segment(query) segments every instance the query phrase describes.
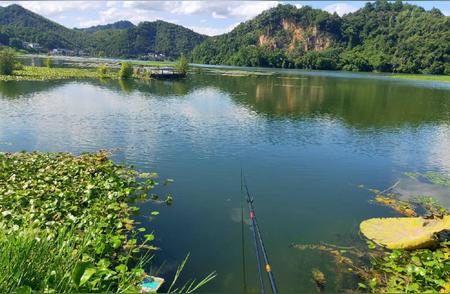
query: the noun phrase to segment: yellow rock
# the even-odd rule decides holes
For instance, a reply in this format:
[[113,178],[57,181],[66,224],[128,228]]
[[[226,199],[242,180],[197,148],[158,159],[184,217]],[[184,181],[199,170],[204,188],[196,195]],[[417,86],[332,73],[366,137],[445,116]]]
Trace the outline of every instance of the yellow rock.
[[450,216],[445,216],[441,219],[425,219],[418,217],[388,218],[375,218],[366,220],[360,223],[360,231],[369,239],[382,246],[392,249],[411,249],[426,248],[435,244],[434,233],[444,230],[450,230]]

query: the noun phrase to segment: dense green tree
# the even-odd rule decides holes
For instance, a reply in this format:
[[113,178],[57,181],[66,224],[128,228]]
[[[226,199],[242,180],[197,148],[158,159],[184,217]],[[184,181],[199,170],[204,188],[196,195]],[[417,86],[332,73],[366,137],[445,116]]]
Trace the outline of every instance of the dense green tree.
[[16,67],[18,62],[17,55],[15,51],[13,49],[9,48],[4,48],[0,50],[0,74],[3,75],[11,75]]
[[133,73],[133,67],[131,63],[129,62],[122,62],[121,67],[121,68],[118,73],[118,78],[124,80],[129,79],[132,77]]
[[177,62],[175,66],[176,70],[181,73],[184,74],[186,74],[188,70],[189,65],[188,62],[187,58],[183,55],[181,55],[181,56]]

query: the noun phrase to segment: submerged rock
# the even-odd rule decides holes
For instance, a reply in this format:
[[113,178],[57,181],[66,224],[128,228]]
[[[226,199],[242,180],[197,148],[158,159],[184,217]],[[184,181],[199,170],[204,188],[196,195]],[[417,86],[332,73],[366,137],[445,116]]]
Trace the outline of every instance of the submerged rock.
[[325,287],[326,281],[325,275],[318,269],[316,268],[312,270],[311,275],[312,273],[312,278],[316,285],[317,289],[319,292],[323,292]]

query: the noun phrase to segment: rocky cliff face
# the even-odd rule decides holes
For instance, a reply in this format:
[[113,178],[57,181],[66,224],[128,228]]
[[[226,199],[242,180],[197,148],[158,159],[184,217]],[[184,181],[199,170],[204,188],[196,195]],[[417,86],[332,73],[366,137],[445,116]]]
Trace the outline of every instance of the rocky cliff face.
[[260,46],[265,46],[272,49],[279,48],[285,48],[290,52],[294,51],[298,47],[302,48],[305,52],[310,51],[320,51],[332,47],[332,39],[329,34],[320,32],[315,25],[304,28],[294,22],[287,19],[283,19],[280,28],[286,32],[287,40],[281,40],[276,36],[276,32],[263,34],[259,35],[258,44]]

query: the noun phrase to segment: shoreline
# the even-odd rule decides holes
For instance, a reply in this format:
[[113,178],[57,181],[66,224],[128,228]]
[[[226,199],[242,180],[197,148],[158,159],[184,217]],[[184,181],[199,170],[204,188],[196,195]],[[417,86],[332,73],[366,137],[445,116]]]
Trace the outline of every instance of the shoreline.
[[[200,64],[190,63],[189,66],[193,68],[198,68],[208,70],[236,70],[244,72],[257,72],[269,74],[292,74],[315,75],[329,75],[357,77],[373,79],[374,78],[382,78],[402,80],[419,81],[445,83],[450,83],[450,76],[446,75],[413,74],[403,73],[364,72],[358,72],[338,70],[319,70],[297,69],[290,69],[266,67],[248,67],[228,65],[222,65]],[[0,81],[11,80],[46,80],[57,79],[80,78],[113,78],[110,73],[103,77],[91,69],[105,63],[113,67],[120,64],[120,62],[129,62],[134,66],[139,66],[170,67],[174,67],[175,62],[161,61],[147,61],[131,59],[107,58],[69,56],[51,56],[56,60],[75,61],[75,67],[60,68],[56,67],[52,68],[62,72],[66,69],[66,74],[59,75],[49,78],[42,77],[41,79],[38,75],[25,75],[34,77],[30,79],[24,77],[26,76],[21,74],[8,77],[0,75]],[[47,58],[48,56],[44,55],[24,54],[18,58]],[[85,70],[92,71],[89,73],[67,74],[71,68],[74,71],[80,70],[81,71]],[[24,66],[24,68],[42,68],[37,66]],[[84,67],[78,65],[84,64],[88,65]]]

